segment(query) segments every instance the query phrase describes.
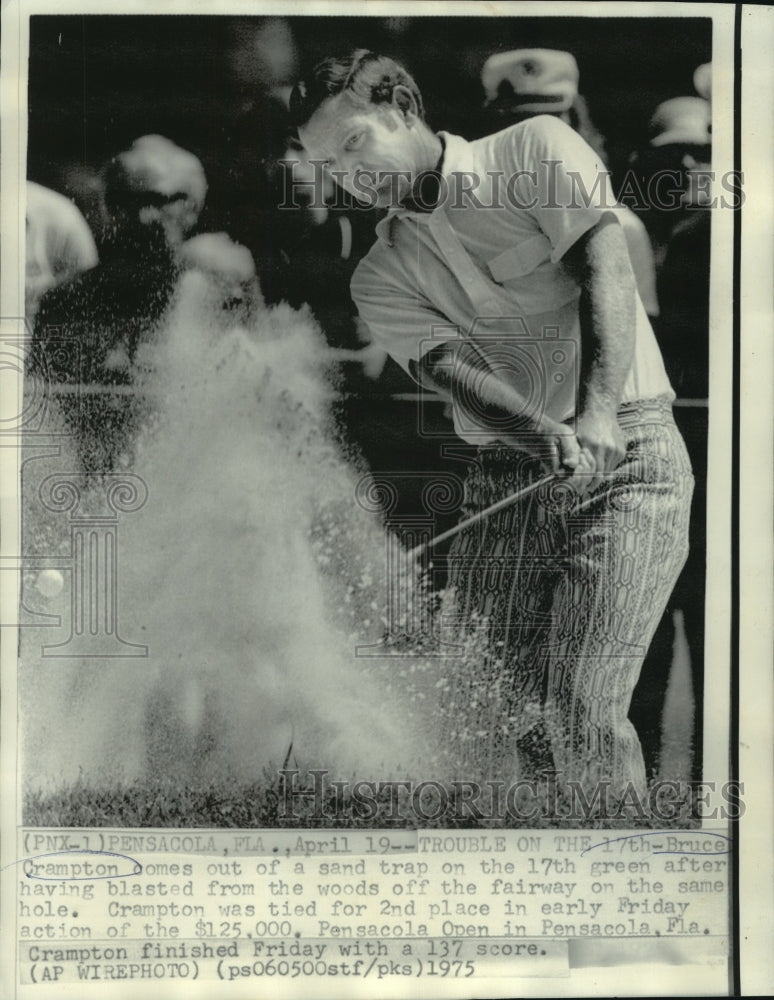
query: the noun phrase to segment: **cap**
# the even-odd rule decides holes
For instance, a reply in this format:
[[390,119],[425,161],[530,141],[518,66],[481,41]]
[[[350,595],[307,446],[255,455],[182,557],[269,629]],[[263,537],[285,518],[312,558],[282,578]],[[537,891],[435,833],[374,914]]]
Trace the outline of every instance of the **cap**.
[[685,96],[673,98],[664,102],[657,107],[651,119],[649,127],[650,138],[649,142],[652,147],[658,147],[674,143],[685,143],[697,145],[707,145],[711,143],[711,109],[708,101],[700,97]]
[[205,174],[201,163],[196,156],[165,137],[160,135],[146,135],[135,140],[129,149],[118,154],[111,163],[106,179],[109,195],[121,192],[149,192],[169,196],[183,194],[200,210],[203,206],[207,189]]
[[574,56],[567,52],[548,49],[520,49],[492,55],[485,63],[481,72],[481,81],[485,92],[486,106],[501,104],[510,110],[522,113],[559,113],[569,110],[578,93],[579,70]]

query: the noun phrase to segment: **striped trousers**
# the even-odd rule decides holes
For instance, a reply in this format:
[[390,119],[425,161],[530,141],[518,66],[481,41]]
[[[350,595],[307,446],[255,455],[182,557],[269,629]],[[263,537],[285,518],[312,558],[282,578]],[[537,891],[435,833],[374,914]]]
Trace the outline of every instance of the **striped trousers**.
[[[594,492],[581,497],[560,483],[550,484],[458,535],[450,550],[449,565],[456,635],[474,636],[478,657],[461,659],[467,666],[452,683],[457,712],[468,713],[466,732],[476,734],[469,751],[477,757],[475,768],[501,777],[533,779],[546,769],[558,771],[558,781],[575,781],[589,791],[605,780],[612,794],[620,794],[631,781],[640,794],[645,791],[645,771],[639,738],[627,715],[645,654],[688,554],[688,530],[693,477],[685,445],[675,424],[669,399],[660,398],[622,405],[618,418],[627,442],[626,457]],[[544,476],[544,468],[529,455],[504,447],[480,447],[466,478],[463,515],[467,517]]]

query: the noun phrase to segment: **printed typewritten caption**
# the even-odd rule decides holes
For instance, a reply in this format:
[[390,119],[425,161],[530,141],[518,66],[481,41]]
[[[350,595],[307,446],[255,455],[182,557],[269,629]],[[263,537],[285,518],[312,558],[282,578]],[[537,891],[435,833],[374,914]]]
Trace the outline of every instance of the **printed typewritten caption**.
[[505,831],[501,832],[327,831],[21,830],[17,885],[18,981],[19,985],[189,980],[237,981],[371,979],[391,990],[411,978],[431,981],[505,977],[569,977],[574,952],[593,939],[620,942],[622,950],[644,940],[685,947],[704,961],[721,960],[727,951],[729,838],[724,831]]

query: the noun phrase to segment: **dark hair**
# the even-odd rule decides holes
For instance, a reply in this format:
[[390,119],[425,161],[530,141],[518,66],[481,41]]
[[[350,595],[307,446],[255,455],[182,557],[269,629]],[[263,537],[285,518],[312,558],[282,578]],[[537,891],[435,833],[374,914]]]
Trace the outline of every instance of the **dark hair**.
[[424,119],[424,107],[420,91],[410,74],[400,65],[389,57],[380,55],[365,49],[359,49],[346,56],[326,59],[316,65],[308,79],[297,84],[291,93],[289,105],[292,126],[296,128],[306,123],[327,98],[336,96],[346,91],[357,102],[363,105],[390,103],[393,98],[393,92],[396,86],[406,87],[414,97],[420,117]]

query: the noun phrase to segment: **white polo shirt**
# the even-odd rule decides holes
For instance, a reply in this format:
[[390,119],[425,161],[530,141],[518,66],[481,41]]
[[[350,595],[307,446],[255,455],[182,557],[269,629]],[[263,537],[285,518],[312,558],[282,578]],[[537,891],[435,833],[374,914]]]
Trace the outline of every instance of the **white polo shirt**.
[[[492,369],[522,393],[532,412],[542,411],[562,422],[575,415],[580,365],[579,286],[561,262],[566,251],[610,209],[617,211],[605,168],[592,149],[571,128],[552,116],[540,116],[471,143],[441,131],[445,145],[440,198],[435,210],[420,213],[396,205],[377,226],[378,239],[356,269],[351,282],[352,297],[375,342],[407,369],[435,346],[461,338],[472,341]],[[654,335],[640,298],[636,296],[634,353],[622,395],[622,402],[665,395],[674,398]],[[463,401],[454,400],[455,427],[459,436],[480,444],[492,439]]]

